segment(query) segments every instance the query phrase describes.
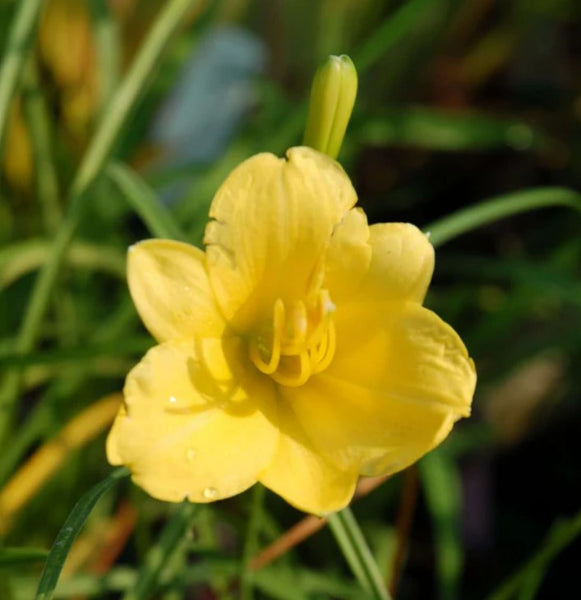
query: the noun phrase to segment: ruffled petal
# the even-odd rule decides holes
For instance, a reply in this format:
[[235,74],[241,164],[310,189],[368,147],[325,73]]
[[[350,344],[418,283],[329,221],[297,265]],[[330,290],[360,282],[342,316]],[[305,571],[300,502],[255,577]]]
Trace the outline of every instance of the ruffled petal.
[[337,347],[334,360],[326,371],[312,378],[299,389],[284,390],[284,396],[296,414],[301,425],[320,453],[341,468],[350,468],[355,464],[363,475],[389,474],[405,468],[442,441],[458,418],[469,415],[476,379],[474,367],[462,342],[454,330],[432,312],[414,303],[407,304],[361,305],[336,311]]
[[221,314],[215,301],[206,270],[204,252],[194,246],[171,240],[151,239],[131,246],[128,255],[128,281],[131,295],[142,320],[154,337],[161,342],[180,339],[191,339],[195,337],[219,337],[225,329],[225,321]]
[[402,223],[386,223],[369,226],[370,237],[369,242],[372,248],[371,263],[360,288],[358,298],[366,302],[407,301],[423,302],[434,270],[434,250],[427,236],[412,224]]
[[254,484],[273,458],[279,435],[278,431],[275,394],[272,384],[265,378],[261,378],[241,361],[239,339],[206,339],[196,342],[170,342],[154,347],[130,373],[124,388],[125,404],[116,419],[107,441],[107,455],[110,463],[127,465],[132,472],[133,480],[151,495],[162,500],[178,502],[188,499],[195,502],[207,502],[238,494]]
[[356,201],[356,195],[349,179],[337,162],[309,148],[299,147],[288,150],[286,161],[271,154],[259,154],[247,160],[231,173],[214,198],[210,212],[211,220],[206,229],[207,261],[211,283],[223,314],[237,331],[246,331],[271,312],[274,301],[279,297],[286,302],[308,298],[311,292],[316,293],[322,277],[323,252],[335,227]]
[[273,461],[268,468],[260,477],[260,482],[298,509],[311,513],[321,515],[342,509],[351,501],[359,475],[354,465],[344,469],[339,468],[321,454],[296,419],[291,406],[284,401],[280,403],[279,414],[281,430],[277,449]]
[[341,302],[348,298],[358,289],[363,278],[369,269],[372,253],[372,247],[370,241],[370,231],[365,213],[359,208],[353,208],[347,212],[342,220],[333,231],[325,257],[325,274],[324,287],[329,290],[331,299],[334,303]]

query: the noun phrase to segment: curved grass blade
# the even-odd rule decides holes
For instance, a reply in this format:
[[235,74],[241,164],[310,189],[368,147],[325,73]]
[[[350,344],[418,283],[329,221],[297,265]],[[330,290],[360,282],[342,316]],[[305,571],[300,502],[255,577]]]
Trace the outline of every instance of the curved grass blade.
[[170,213],[153,191],[139,175],[129,167],[119,163],[115,163],[108,166],[107,173],[110,178],[119,189],[133,209],[137,213],[153,235],[157,237],[183,241],[187,241],[187,236],[182,231]]
[[50,600],[57,583],[65,561],[73,543],[98,500],[122,478],[129,474],[129,470],[124,467],[115,470],[105,479],[96,485],[83,496],[73,508],[58,535],[49,553],[39,584],[36,595],[36,600]]
[[[29,239],[24,241],[19,241],[9,245],[5,244],[0,250],[0,291],[13,283],[20,278],[32,272],[41,268],[51,247],[50,241],[41,239]],[[89,243],[78,241],[71,244],[66,259],[67,266],[89,270],[101,271],[125,281],[126,276],[125,253],[106,245]]]
[[435,248],[461,235],[479,227],[527,211],[558,206],[573,208],[581,213],[581,194],[565,188],[554,188],[550,187],[526,190],[498,197],[473,206],[467,207],[424,227],[424,231],[429,232],[431,242]]
[[581,534],[581,510],[575,515],[568,519],[559,519],[551,528],[539,550],[511,577],[486,599],[489,600],[508,600],[516,597],[520,591],[520,598],[533,598],[541,583],[544,575],[550,564],[559,554]]

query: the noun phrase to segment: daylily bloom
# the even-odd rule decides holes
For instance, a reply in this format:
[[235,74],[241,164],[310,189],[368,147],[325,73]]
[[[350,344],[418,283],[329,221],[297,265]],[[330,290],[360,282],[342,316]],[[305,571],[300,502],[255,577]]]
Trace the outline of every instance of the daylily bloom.
[[248,159],[232,172],[213,199],[205,237],[206,252],[187,244],[166,240],[146,240],[129,249],[128,274],[130,291],[143,322],[158,342],[126,377],[125,400],[108,438],[108,461],[129,466],[135,482],[154,497],[169,501],[208,502],[238,494],[259,481],[299,509],[318,514],[338,510],[350,503],[359,475],[391,474],[406,467],[443,441],[458,418],[468,416],[477,375],[459,336],[433,312],[421,306],[433,271],[434,251],[426,235],[412,225],[399,223],[368,225],[350,180],[337,162],[307,147],[289,149],[286,160],[264,153]]

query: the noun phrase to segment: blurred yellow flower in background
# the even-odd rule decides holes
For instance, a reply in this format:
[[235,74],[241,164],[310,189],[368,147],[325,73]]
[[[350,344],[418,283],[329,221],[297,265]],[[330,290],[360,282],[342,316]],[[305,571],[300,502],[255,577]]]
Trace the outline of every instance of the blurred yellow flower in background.
[[62,116],[68,131],[76,142],[84,141],[88,133],[88,129],[97,111],[99,100],[99,73],[97,66],[95,43],[89,11],[87,4],[78,0],[51,0],[47,5],[39,30],[40,52],[43,62],[58,86]]
[[33,178],[33,163],[31,143],[23,116],[22,106],[20,100],[16,99],[11,105],[9,115],[9,125],[7,131],[7,138],[6,143],[8,150],[5,154],[2,170],[7,180],[12,187],[22,190],[26,190],[31,183]]
[[298,508],[317,514],[339,510],[349,503],[359,476],[388,474],[404,469],[442,441],[457,419],[469,415],[476,378],[474,366],[455,330],[422,305],[433,272],[434,251],[426,236],[411,224],[394,223],[369,226],[349,179],[337,162],[307,147],[289,149],[286,160],[267,153],[254,156],[233,171],[214,197],[205,237],[206,251],[171,240],[148,240],[131,247],[128,260],[129,289],[142,319],[158,343],[128,375],[124,391],[125,400],[107,441],[108,461],[129,466],[135,482],[156,498],[171,501],[207,502],[238,494],[259,481]]

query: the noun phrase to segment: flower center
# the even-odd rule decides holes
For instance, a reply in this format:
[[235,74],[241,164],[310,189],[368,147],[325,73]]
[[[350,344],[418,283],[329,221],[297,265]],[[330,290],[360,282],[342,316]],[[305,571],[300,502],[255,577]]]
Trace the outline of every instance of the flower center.
[[332,315],[335,307],[331,300],[327,290],[320,290],[314,302],[308,306],[304,301],[295,301],[286,305],[279,297],[274,303],[272,321],[262,332],[251,339],[249,346],[250,357],[255,366],[263,373],[270,375],[276,382],[283,385],[296,387],[305,383],[311,375],[321,372],[330,364],[335,352],[335,331]]

